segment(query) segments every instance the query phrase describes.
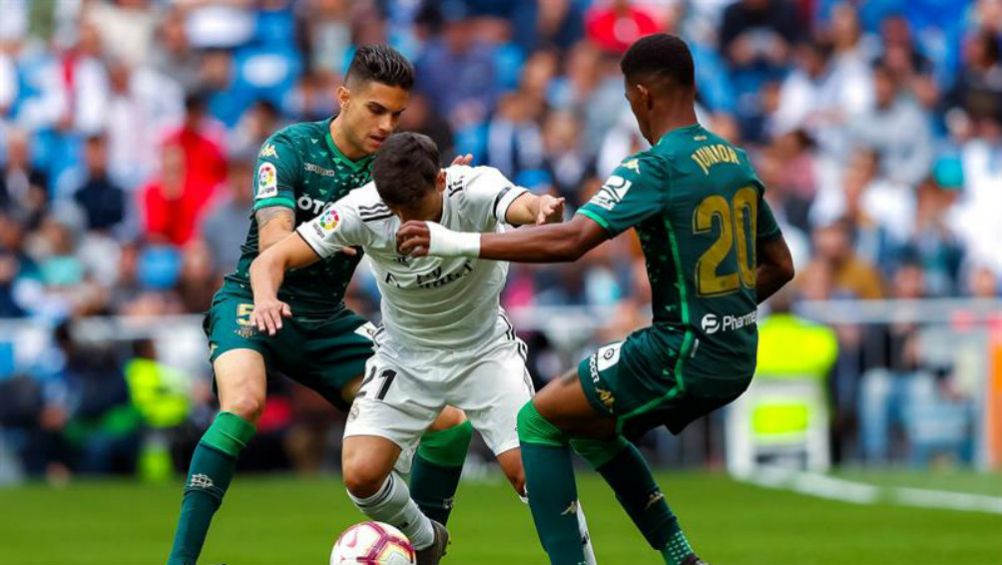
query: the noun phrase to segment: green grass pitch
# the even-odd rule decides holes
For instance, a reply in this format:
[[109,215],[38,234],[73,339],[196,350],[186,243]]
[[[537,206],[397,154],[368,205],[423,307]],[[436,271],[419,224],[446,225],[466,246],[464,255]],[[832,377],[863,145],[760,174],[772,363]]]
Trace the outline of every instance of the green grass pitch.
[[[696,549],[713,565],[1002,565],[1002,515],[884,506],[859,506],[735,483],[719,473],[660,474],[660,482]],[[179,505],[180,486],[102,482],[78,482],[62,490],[40,485],[0,490],[0,565],[155,565],[164,563]],[[350,504],[337,479],[255,478],[237,477],[213,526],[201,563],[208,565],[326,565],[330,546],[340,531],[363,518]],[[505,484],[470,482],[462,484],[450,525],[454,541],[443,565],[533,565],[546,563],[531,525],[529,513]],[[598,476],[584,474],[578,480],[601,565],[660,565],[659,557],[648,548]],[[990,494],[1000,477],[996,475],[982,480]]]

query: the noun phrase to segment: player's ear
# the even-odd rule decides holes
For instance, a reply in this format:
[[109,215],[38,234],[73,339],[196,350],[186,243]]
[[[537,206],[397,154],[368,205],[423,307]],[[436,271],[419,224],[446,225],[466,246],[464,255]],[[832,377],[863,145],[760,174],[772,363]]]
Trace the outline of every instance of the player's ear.
[[446,184],[446,173],[445,169],[440,169],[436,178],[435,185],[436,191],[440,193],[444,192]]
[[337,88],[336,94],[338,102],[340,108],[344,109],[348,104],[350,100],[351,96],[351,91],[346,87],[342,85]]
[[645,108],[649,111],[653,108],[653,98],[648,87],[643,84],[638,83],[636,86],[637,91],[643,106]]

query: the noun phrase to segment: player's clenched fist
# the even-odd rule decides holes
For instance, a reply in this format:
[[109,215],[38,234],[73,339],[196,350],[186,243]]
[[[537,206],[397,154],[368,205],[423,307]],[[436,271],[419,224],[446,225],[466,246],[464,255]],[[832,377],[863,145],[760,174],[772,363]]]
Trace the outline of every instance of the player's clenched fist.
[[282,317],[288,318],[292,316],[291,307],[286,303],[281,301],[276,298],[271,298],[259,299],[255,298],[254,308],[250,318],[251,322],[260,332],[265,333],[270,336],[274,336],[282,327]]

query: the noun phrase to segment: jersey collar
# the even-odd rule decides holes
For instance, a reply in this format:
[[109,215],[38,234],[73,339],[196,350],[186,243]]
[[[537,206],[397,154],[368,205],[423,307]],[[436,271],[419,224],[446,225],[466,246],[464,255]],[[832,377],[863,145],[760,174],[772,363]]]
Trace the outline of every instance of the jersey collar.
[[675,134],[680,133],[691,132],[695,130],[702,129],[702,126],[698,122],[693,124],[686,126],[681,127],[670,130],[663,135],[658,141],[655,145],[655,147],[660,146],[665,139]]
[[343,163],[355,172],[367,167],[375,155],[368,155],[359,159],[354,161],[345,156],[336,145],[331,135],[330,127],[334,117],[330,117],[325,123],[325,133],[324,137],[328,147],[333,155],[334,160]]

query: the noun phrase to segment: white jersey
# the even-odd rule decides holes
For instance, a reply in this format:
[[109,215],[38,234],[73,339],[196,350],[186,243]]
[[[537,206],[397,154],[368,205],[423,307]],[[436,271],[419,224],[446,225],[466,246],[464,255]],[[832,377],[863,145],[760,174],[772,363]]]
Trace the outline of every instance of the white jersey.
[[[396,235],[402,221],[382,201],[373,182],[351,192],[311,221],[300,225],[297,231],[319,256],[326,257],[335,254],[343,247],[360,246],[369,257],[382,295],[381,308],[383,324],[389,337],[404,346],[431,348],[466,347],[494,336],[500,309],[499,298],[507,276],[507,263],[462,257],[403,257],[396,252]],[[527,190],[515,186],[496,169],[489,167],[452,166],[447,168],[441,225],[454,231],[487,233],[504,231],[505,215],[510,204]]]

